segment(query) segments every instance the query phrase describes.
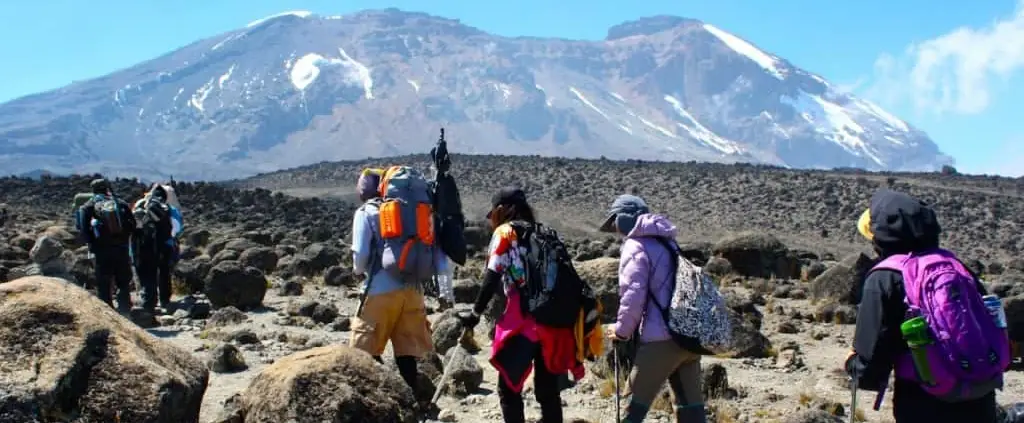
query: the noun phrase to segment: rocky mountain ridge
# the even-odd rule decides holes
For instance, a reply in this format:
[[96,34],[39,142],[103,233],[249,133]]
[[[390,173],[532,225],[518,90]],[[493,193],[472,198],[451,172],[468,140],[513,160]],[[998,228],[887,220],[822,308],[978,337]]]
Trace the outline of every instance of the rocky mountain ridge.
[[344,16],[321,16],[305,12],[287,12],[250,23],[246,27],[198,41],[154,59],[108,75],[0,104],[0,169],[16,174],[46,169],[56,173],[91,172],[207,180],[239,177],[322,161],[398,155],[426,151],[438,126],[448,127],[453,151],[477,154],[539,154],[549,156],[767,163],[799,168],[860,167],[870,169],[933,170],[951,162],[924,133],[869,102],[844,93],[829,82],[706,22],[670,16],[645,18],[611,27],[605,40],[593,41],[496,36],[447,18],[389,9],[364,11]]

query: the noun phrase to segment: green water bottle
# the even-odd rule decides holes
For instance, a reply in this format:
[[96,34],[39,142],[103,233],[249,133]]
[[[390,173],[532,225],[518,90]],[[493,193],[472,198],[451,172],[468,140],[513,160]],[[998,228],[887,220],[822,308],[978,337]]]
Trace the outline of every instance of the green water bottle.
[[931,337],[929,336],[928,325],[923,317],[918,316],[903,322],[900,327],[901,332],[911,351],[913,361],[918,374],[925,383],[930,384],[934,384],[934,379],[931,372],[926,352],[926,347],[932,343]]

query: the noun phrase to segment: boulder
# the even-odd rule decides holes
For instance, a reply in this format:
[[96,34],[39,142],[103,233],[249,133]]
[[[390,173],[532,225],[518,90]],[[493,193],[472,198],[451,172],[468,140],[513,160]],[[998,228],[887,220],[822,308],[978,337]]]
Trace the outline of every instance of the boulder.
[[222,343],[210,351],[210,355],[208,365],[210,370],[216,373],[233,373],[247,370],[248,366],[241,352],[234,345],[226,343]]
[[840,262],[823,272],[811,282],[810,291],[812,299],[819,300],[825,300],[842,304],[854,305],[859,303],[865,275],[875,261],[863,253],[859,253],[845,258]]
[[189,293],[202,292],[205,290],[205,281],[209,273],[213,266],[210,258],[206,256],[201,256],[194,259],[181,261],[177,263],[172,271],[173,276],[182,283]]
[[343,286],[354,287],[358,285],[360,281],[348,266],[343,266],[335,265],[327,268],[324,272],[323,280],[325,285],[330,286]]
[[743,233],[723,239],[711,249],[714,255],[728,260],[737,274],[750,277],[765,278],[794,279],[799,278],[800,268],[799,258],[788,250],[785,244],[773,235],[762,233]]
[[246,423],[315,422],[353,423],[364,422],[381,422],[412,423],[416,422],[414,393],[397,373],[376,362],[368,353],[345,346],[325,346],[307,350],[282,358],[258,374],[240,396],[236,421]]
[[460,345],[450,349],[445,360],[446,365],[449,369],[450,377],[446,385],[446,393],[460,398],[465,397],[476,392],[482,383],[484,378],[483,368],[478,364],[472,352]]
[[205,292],[214,309],[229,306],[233,306],[241,310],[248,310],[261,306],[268,287],[264,274],[259,270],[253,267],[243,267],[239,262],[230,260],[217,263],[210,271],[205,281]]
[[267,247],[253,247],[245,250],[239,255],[238,259],[243,266],[254,267],[263,272],[270,272],[275,271],[278,263],[278,255],[274,249]]
[[177,348],[147,333],[83,289],[59,279],[44,277],[28,277],[0,285],[0,349],[5,353],[0,366],[0,421],[37,422],[45,421],[191,423],[197,422],[209,375],[203,363],[188,352]]
[[46,263],[59,258],[64,251],[64,245],[56,238],[45,235],[39,237],[34,244],[29,253],[29,257],[33,263],[41,264]]
[[458,344],[463,332],[463,326],[461,322],[457,317],[457,310],[450,309],[443,312],[434,322],[431,326],[432,328],[431,334],[434,350],[439,354],[444,354],[450,349]]
[[615,322],[618,308],[619,298],[618,273],[620,259],[603,257],[574,264],[581,278],[589,283],[602,307],[601,320],[604,324]]

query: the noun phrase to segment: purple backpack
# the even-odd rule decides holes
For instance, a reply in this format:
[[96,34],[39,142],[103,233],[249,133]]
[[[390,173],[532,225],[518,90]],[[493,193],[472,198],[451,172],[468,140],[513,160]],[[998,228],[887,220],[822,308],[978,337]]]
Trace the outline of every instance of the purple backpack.
[[896,358],[895,365],[896,377],[917,382],[931,395],[950,402],[957,402],[979,398],[1003,386],[1002,375],[1011,362],[1008,334],[999,328],[985,306],[973,276],[952,252],[937,248],[922,254],[890,256],[872,268],[898,271],[902,274],[908,309],[905,319],[921,316],[926,320],[933,343],[927,346],[926,353],[935,384],[924,383],[919,377],[910,352]]

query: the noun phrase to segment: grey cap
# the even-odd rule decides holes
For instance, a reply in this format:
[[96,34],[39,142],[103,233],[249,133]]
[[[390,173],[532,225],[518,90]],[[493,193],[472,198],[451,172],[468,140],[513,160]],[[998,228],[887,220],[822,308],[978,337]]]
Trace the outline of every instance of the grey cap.
[[607,217],[599,229],[602,232],[614,233],[617,229],[615,225],[616,218],[620,215],[625,215],[634,218],[634,222],[637,216],[644,214],[649,213],[649,209],[645,201],[636,195],[624,194],[617,197],[613,202],[607,213]]

